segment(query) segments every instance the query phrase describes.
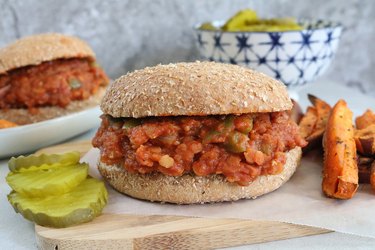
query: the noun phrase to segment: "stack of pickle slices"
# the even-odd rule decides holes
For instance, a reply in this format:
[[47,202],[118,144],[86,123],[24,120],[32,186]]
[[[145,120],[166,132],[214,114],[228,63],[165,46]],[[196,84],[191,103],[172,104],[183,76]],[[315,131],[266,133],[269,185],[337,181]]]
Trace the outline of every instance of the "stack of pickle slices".
[[8,163],[10,171],[6,178],[7,183],[13,189],[8,196],[8,199],[13,208],[25,218],[39,225],[60,228],[90,221],[101,213],[107,202],[108,194],[103,182],[95,179],[88,176],[88,164],[84,163],[79,163],[80,157],[79,152],[70,152],[65,154],[39,155],[21,156],[16,158],[12,157]]

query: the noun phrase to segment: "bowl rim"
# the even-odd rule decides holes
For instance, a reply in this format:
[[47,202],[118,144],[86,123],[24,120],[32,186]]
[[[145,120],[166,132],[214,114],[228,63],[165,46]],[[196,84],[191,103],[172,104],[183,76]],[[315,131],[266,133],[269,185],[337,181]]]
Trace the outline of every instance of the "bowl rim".
[[330,21],[319,19],[298,19],[296,23],[305,22],[315,23],[320,22],[328,22],[330,25],[327,27],[314,28],[298,30],[275,31],[233,31],[213,30],[209,30],[199,29],[200,26],[204,23],[210,22],[211,23],[215,26],[221,25],[225,23],[227,21],[223,20],[217,20],[200,22],[194,25],[193,28],[196,31],[204,32],[219,33],[231,33],[235,34],[242,33],[257,33],[261,34],[278,33],[297,33],[307,31],[313,31],[331,29],[342,29],[343,25],[339,22]]

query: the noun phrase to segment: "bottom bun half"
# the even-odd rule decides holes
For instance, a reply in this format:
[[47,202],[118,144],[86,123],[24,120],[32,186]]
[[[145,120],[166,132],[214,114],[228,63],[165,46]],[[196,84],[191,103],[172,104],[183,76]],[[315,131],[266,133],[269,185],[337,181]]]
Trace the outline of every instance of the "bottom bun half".
[[219,175],[213,175],[205,177],[201,177],[190,174],[186,174],[178,177],[167,176],[160,173],[142,174],[134,173],[130,173],[118,165],[108,165],[99,161],[98,166],[100,173],[109,183],[113,188],[120,192],[135,198],[152,201],[182,204],[205,203],[210,202],[233,201],[241,199],[252,199],[275,190],[288,181],[295,171],[300,162],[302,153],[301,148],[297,147],[286,153],[287,160],[283,170],[280,174],[274,175],[261,176],[247,186],[239,186],[238,184],[227,182],[223,176]]

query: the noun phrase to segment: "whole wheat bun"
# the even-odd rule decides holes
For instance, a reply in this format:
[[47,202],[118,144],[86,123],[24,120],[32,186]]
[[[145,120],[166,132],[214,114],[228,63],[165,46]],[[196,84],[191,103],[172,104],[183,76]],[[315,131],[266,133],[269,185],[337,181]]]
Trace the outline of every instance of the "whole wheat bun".
[[105,87],[100,87],[96,94],[91,96],[85,100],[73,101],[67,106],[63,108],[58,106],[38,107],[38,112],[35,114],[31,114],[28,110],[23,108],[17,109],[8,109],[6,110],[0,109],[0,118],[13,122],[19,125],[29,124],[42,121],[51,119],[66,115],[84,110],[93,107],[98,106],[105,92]]
[[274,191],[290,179],[299,164],[302,153],[301,148],[297,147],[286,153],[287,160],[283,170],[280,174],[274,175],[260,176],[254,181],[247,186],[240,186],[235,183],[229,183],[220,175],[212,175],[208,177],[199,177],[194,175],[188,174],[178,177],[167,176],[160,173],[145,174],[129,173],[123,168],[117,165],[108,165],[99,161],[98,166],[100,173],[109,183],[113,188],[120,192],[135,198],[153,201],[182,204],[205,203],[210,202],[233,201],[241,199],[254,199],[264,194]]
[[33,65],[37,65],[43,62],[65,58],[95,58],[95,54],[87,43],[76,37],[54,33],[48,33],[44,34],[34,35],[22,38],[12,43],[5,47],[0,49],[0,74],[3,74],[13,69]]
[[[132,117],[136,118],[152,116],[200,116],[284,111],[292,109],[292,103],[289,97],[285,86],[278,81],[261,73],[240,66],[210,62],[194,62],[154,66],[133,72],[121,77],[111,84],[102,100],[101,107],[103,113],[116,117]],[[301,148],[297,147],[287,152],[287,161],[282,172],[276,175],[260,176],[246,187],[227,182],[222,175],[214,175],[203,177],[198,177],[192,173],[177,177],[168,176],[157,172],[150,174],[131,173],[118,165],[107,165],[99,160],[98,167],[101,174],[117,191],[136,198],[154,201],[184,204],[229,201],[254,198],[277,189],[291,177],[299,164],[301,156]]]
[[240,66],[210,62],[194,62],[192,63],[181,63],[155,66],[132,72],[117,79],[108,89],[103,99],[101,106],[103,113],[116,117],[132,117],[136,118],[149,116],[208,115],[216,115],[250,113],[257,112],[274,112],[292,109],[292,104],[284,84],[266,75]]

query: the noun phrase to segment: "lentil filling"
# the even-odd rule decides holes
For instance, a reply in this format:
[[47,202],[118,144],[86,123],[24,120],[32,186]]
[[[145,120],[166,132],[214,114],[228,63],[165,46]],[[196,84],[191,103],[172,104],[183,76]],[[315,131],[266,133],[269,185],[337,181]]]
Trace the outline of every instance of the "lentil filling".
[[303,148],[307,143],[299,134],[298,124],[291,120],[287,112],[276,112],[274,113],[264,113],[220,116],[168,117],[155,117],[138,119],[128,118],[113,118],[108,115],[101,115],[102,123],[93,140],[93,145],[100,149],[101,161],[107,164],[119,164],[132,173],[139,173],[144,174],[154,172],[159,172],[171,176],[180,176],[187,173],[193,173],[199,176],[218,174],[225,176],[226,180],[241,185],[247,185],[261,175],[269,175],[281,173],[286,162],[286,152],[298,146]]
[[75,58],[71,59],[59,59],[41,63],[35,66],[28,66],[12,70],[4,74],[0,75],[0,109],[19,108],[27,108],[30,110],[40,107],[47,106],[55,106],[66,107],[71,101],[78,100],[83,100],[88,98],[92,95],[96,93],[101,85],[107,85],[109,79],[101,68],[90,58]]

